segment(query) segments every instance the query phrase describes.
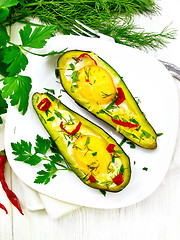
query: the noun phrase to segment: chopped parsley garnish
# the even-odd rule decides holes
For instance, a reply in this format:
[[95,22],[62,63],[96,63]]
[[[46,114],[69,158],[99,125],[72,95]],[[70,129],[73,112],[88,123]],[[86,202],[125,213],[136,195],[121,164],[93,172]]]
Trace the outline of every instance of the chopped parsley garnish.
[[151,136],[151,134],[144,130],[140,130],[143,132],[140,137],[143,138],[145,135],[146,138],[150,138]]
[[136,146],[133,142],[130,141],[126,142],[126,143],[130,145],[130,148],[135,149],[136,147]]
[[97,152],[92,153],[93,156],[96,156],[97,154]]
[[78,76],[79,76],[79,72],[77,71],[73,71],[72,76],[71,74],[72,83],[77,83],[75,82],[79,81]]
[[162,133],[157,133],[157,137],[162,136],[164,134]]
[[127,138],[125,136],[119,144],[120,147],[126,142]]
[[73,63],[71,63],[69,64],[70,68],[66,70],[75,70],[75,67]]

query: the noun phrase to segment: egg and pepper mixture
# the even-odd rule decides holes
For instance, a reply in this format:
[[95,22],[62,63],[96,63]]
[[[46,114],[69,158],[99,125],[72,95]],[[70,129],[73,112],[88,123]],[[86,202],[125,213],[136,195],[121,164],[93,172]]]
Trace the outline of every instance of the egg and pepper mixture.
[[[75,50],[67,52],[60,57],[58,63],[61,83],[70,96],[74,98],[76,102],[87,109],[98,117],[107,122],[115,128],[127,138],[139,145],[146,148],[156,148],[156,134],[151,126],[138,106],[137,103],[125,85],[122,78],[105,62],[94,53],[78,51]],[[108,65],[108,70],[106,69]]]
[[78,173],[74,171],[78,176],[80,170],[81,180],[87,184],[97,184],[97,189],[101,184],[101,188],[106,190],[115,189],[124,183],[124,174],[129,171],[129,165],[123,164],[128,158],[119,146],[108,141],[111,137],[104,133],[106,138],[101,135],[103,134],[98,134],[97,126],[93,127],[93,124],[86,120],[84,122],[82,117],[67,108],[57,99],[49,95],[36,93],[33,97],[35,101],[34,105],[41,121],[59,148],[62,154],[73,169],[78,169]]
[[113,79],[109,72],[105,69],[97,64],[95,57],[93,59],[88,53],[83,53],[73,60],[73,58],[68,61],[64,67],[66,70],[65,74],[67,79],[72,83],[71,91],[77,91],[85,99],[91,103],[94,103],[102,106],[100,110],[106,111],[104,110],[111,111],[112,121],[116,122],[121,119],[122,125],[129,127],[138,127],[139,125],[137,121],[136,122],[136,117],[133,111],[127,104],[127,100],[125,99],[125,95],[121,87],[117,87],[120,79]]

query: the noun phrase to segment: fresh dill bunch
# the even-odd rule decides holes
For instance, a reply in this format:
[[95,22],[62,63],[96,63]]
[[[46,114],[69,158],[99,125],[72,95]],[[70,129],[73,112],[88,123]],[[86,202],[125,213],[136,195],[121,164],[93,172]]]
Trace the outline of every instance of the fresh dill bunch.
[[93,29],[110,36],[114,38],[116,42],[141,49],[156,49],[164,47],[168,42],[168,40],[175,38],[175,31],[168,28],[163,29],[160,33],[147,32],[143,29],[136,26],[132,18],[136,15],[141,15],[150,16],[159,14],[160,8],[155,2],[154,0],[62,0],[58,1],[46,0],[24,0],[23,4],[19,4],[11,8],[11,15],[6,19],[5,26],[10,25],[16,22],[27,23],[29,17],[37,18],[44,24],[50,24],[55,25],[57,30],[63,34],[74,34],[73,29],[73,24],[75,24],[75,20],[79,21]]
[[125,45],[143,50],[148,51],[148,49],[152,50],[156,50],[161,48],[166,47],[166,45],[169,41],[171,39],[175,39],[176,34],[176,30],[172,29],[170,29],[167,25],[160,33],[152,32],[145,32],[145,30],[136,26],[133,20],[132,19],[128,22],[124,19],[120,19],[119,22],[115,21],[110,24],[102,23],[99,27],[99,31],[104,34],[113,37],[116,43],[124,44]]

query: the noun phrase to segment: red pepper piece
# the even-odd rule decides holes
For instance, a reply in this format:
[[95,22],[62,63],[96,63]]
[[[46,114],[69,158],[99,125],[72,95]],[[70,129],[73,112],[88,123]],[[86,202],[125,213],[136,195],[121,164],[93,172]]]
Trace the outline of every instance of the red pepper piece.
[[[6,160],[7,160],[6,156],[0,155],[0,181],[2,185],[2,187],[11,203],[17,208],[22,215],[24,215],[21,208],[19,201],[17,197],[9,188],[5,180],[4,172],[5,164]],[[3,209],[5,210],[4,207]]]
[[125,122],[121,120],[115,120],[111,115],[111,119],[115,124],[120,125],[125,127],[134,128],[138,127],[140,125],[138,124],[134,124],[130,122]]
[[92,183],[96,181],[95,177],[92,175],[90,175],[89,178],[90,182]]
[[119,173],[113,180],[114,183],[119,186],[120,185],[124,182],[124,181],[122,177],[122,173]]
[[109,144],[106,149],[109,153],[115,152],[114,151],[115,145],[113,144]]
[[71,132],[67,131],[63,126],[63,120],[60,124],[60,128],[70,135],[73,135],[79,131],[82,124],[83,123],[79,122],[75,129]]
[[120,105],[125,99],[125,95],[122,89],[123,88],[117,88],[118,94],[118,96],[115,104],[118,105]]
[[84,80],[87,82],[90,82],[90,80],[88,79]]
[[42,100],[37,106],[38,109],[42,111],[47,111],[51,105],[51,102],[46,98],[42,99]]
[[89,54],[85,53],[82,54],[74,60],[76,61],[80,60],[79,59],[84,57],[87,56],[92,60],[94,61],[95,65],[97,65],[97,63]]
[[0,203],[0,208],[3,209],[6,213],[7,215],[8,213],[8,212],[4,205]]

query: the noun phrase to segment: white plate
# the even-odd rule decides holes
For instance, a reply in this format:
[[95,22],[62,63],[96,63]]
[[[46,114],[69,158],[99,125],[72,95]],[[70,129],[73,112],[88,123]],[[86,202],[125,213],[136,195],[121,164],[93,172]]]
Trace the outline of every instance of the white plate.
[[[151,194],[159,185],[163,179],[168,169],[174,149],[176,138],[178,119],[178,101],[176,89],[172,78],[163,65],[151,56],[136,49],[98,39],[74,36],[58,36],[49,40],[45,48],[38,52],[45,52],[55,50],[61,50],[68,47],[68,50],[75,49],[93,51],[115,68],[118,73],[123,76],[124,80],[134,97],[138,97],[141,101],[140,107],[156,131],[163,134],[157,141],[158,146],[156,150],[148,150],[137,147],[133,150],[126,143],[122,147],[129,156],[131,161],[132,175],[129,185],[122,191],[118,193],[107,193],[105,198],[98,190],[90,188],[84,184],[77,178],[75,174],[67,171],[58,172],[57,177],[52,180],[46,185],[33,183],[37,172],[43,167],[40,165],[32,167],[24,163],[20,162],[14,161],[15,156],[12,153],[11,143],[23,140],[34,142],[36,135],[38,134],[44,137],[49,137],[33,109],[30,97],[30,102],[28,112],[23,116],[14,108],[11,107],[8,112],[5,129],[5,148],[10,165],[19,178],[32,188],[51,197],[71,203],[96,208],[117,208],[126,206],[137,203]],[[31,77],[33,82],[32,94],[37,91],[44,92],[44,88],[55,89],[58,97],[61,87],[59,81],[55,76],[54,72],[57,67],[57,62],[58,56],[40,57],[28,55],[29,62],[28,66],[23,74]],[[116,134],[114,130],[106,124],[92,116],[85,110],[78,107],[72,99],[64,93],[62,98],[62,102],[72,109],[94,122],[103,128],[114,138],[120,143],[122,136]],[[143,167],[147,167],[148,171],[141,170]]]

